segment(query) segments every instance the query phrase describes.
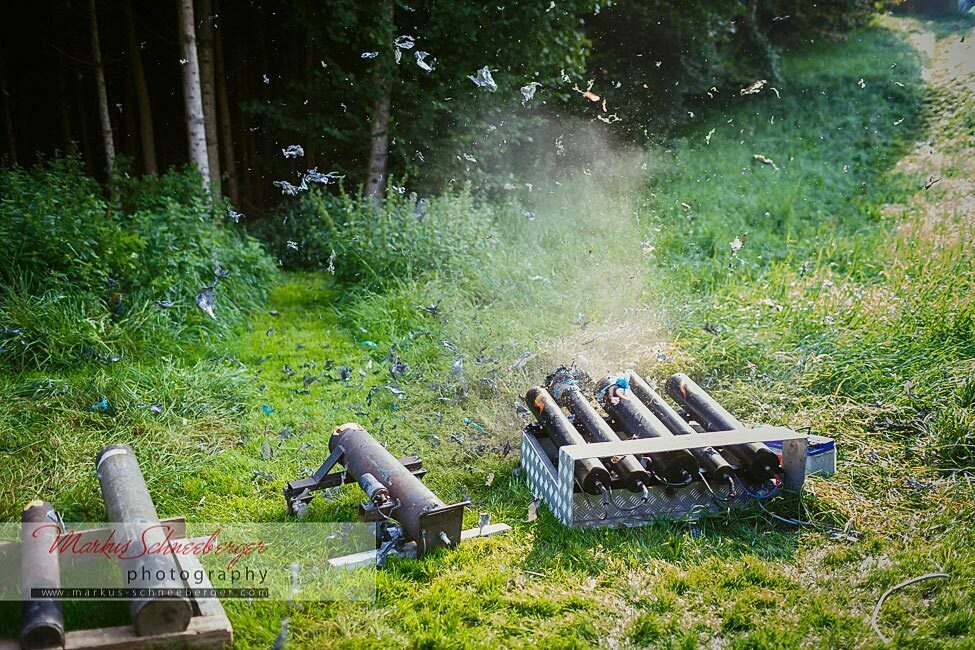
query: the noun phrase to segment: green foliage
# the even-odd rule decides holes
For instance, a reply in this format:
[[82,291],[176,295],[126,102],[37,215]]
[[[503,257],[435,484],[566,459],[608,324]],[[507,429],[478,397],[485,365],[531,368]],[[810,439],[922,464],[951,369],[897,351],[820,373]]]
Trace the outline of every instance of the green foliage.
[[[277,141],[302,143],[309,166],[326,165],[329,170],[343,172],[357,185],[364,175],[373,104],[387,79],[392,82],[392,109],[389,128],[391,177],[410,174],[430,189],[469,165],[459,154],[470,151],[504,120],[522,109],[520,88],[533,81],[541,84],[536,100],[559,103],[578,96],[570,88],[581,82],[588,49],[584,17],[597,6],[593,0],[561,1],[551,10],[546,3],[518,0],[497,4],[427,1],[395,4],[394,25],[387,25],[379,2],[302,4],[280,22],[291,38],[295,32],[307,39],[306,67],[274,78],[273,91],[280,101],[249,100],[245,109],[273,131]],[[499,87],[495,93],[476,86],[467,77],[487,65]],[[397,65],[392,39],[402,34],[416,37],[415,47],[403,51]],[[428,72],[416,65],[415,52],[426,51],[435,70]],[[270,160],[259,163],[285,174],[286,163]],[[378,52],[375,58],[362,58],[364,52]]]
[[766,27],[772,40],[778,43],[788,45],[804,43],[821,39],[834,41],[846,39],[851,32],[865,25],[877,15],[900,4],[902,0],[832,0],[828,2],[804,2],[800,0],[760,0],[756,2],[761,20]]
[[429,272],[455,278],[477,269],[492,237],[495,216],[492,209],[472,197],[467,188],[428,199],[418,199],[415,194],[403,195],[391,189],[382,205],[344,193],[337,196],[317,191],[303,194],[297,204],[282,215],[263,225],[262,233],[283,264],[294,267],[327,269],[345,284],[355,283],[367,288],[390,288],[398,282],[407,282]]
[[[241,321],[241,312],[262,302],[266,284],[275,268],[258,243],[219,223],[221,205],[211,207],[196,173],[188,171],[124,181],[118,188],[121,208],[112,207],[93,180],[84,175],[80,161],[64,157],[28,170],[17,168],[0,171],[0,238],[9,243],[0,253],[0,302],[0,361],[24,367],[71,364],[87,358],[110,362],[126,353],[189,342],[191,330],[222,329]],[[215,284],[217,264],[230,274],[216,284],[218,323],[212,325],[194,303],[200,288]]]
[[38,289],[46,284],[67,281],[86,287],[103,286],[120,271],[127,268],[140,249],[138,238],[120,228],[114,223],[106,201],[101,198],[101,189],[95,180],[84,175],[81,162],[74,158],[61,158],[35,169],[11,168],[0,173],[0,236],[5,243],[0,254],[0,284],[8,287],[20,280],[27,280],[30,289]]

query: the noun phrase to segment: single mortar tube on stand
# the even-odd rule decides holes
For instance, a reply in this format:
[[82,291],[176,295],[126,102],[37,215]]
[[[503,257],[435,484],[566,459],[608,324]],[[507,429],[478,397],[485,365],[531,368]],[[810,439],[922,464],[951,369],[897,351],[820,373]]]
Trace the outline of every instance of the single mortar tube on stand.
[[461,540],[464,508],[469,502],[447,505],[359,424],[348,423],[338,427],[330,438],[328,444],[330,452],[342,449],[342,463],[349,475],[356,479],[370,500],[377,504],[390,503],[388,516],[401,524],[408,536],[417,543],[417,558],[437,548],[455,547]]
[[[696,383],[683,373],[677,373],[668,378],[665,385],[668,393],[676,401],[703,427],[709,432],[726,431],[747,428],[725,409]],[[777,455],[763,443],[755,442],[724,447],[723,451],[733,456],[752,478],[758,481],[765,481],[771,479],[781,471],[780,461]]]
[[[96,468],[109,520],[120,525],[118,529],[135,548],[166,547],[166,533],[161,527],[155,508],[133,450],[126,445],[110,445],[101,450],[96,458]],[[188,627],[192,614],[192,605],[186,597],[161,596],[142,599],[133,599],[130,603],[133,624],[139,637],[184,631]],[[154,590],[162,594],[167,590],[184,591],[188,588],[179,577],[180,570],[172,553],[144,553],[141,557],[120,561],[126,588]],[[129,581],[129,575],[136,577]]]

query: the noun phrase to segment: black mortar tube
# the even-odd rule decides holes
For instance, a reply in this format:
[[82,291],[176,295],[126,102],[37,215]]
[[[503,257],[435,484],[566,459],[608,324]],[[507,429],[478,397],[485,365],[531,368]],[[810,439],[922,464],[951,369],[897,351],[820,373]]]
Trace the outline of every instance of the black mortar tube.
[[[672,406],[668,403],[635,371],[631,371],[629,381],[629,387],[633,395],[638,399],[675,435],[685,435],[696,434],[695,430],[682,418]],[[713,447],[688,449],[714,479],[723,479],[733,474],[734,470],[731,464]]]
[[[547,434],[558,447],[588,443],[568,419],[554,399],[545,388],[538,386],[529,389],[524,396],[525,402],[535,417],[543,426]],[[603,494],[601,488],[610,489],[610,473],[599,459],[582,459],[575,463],[574,477],[585,492],[595,495]]]
[[[166,532],[161,528],[157,513],[133,450],[126,445],[110,445],[101,450],[96,458],[96,469],[109,521],[119,524],[118,529],[125,539],[131,541],[131,548],[162,548],[166,543]],[[132,619],[137,635],[146,636],[185,631],[194,612],[188,598],[156,597],[130,600]],[[119,561],[126,581],[123,586],[130,588],[186,590],[188,586],[179,578],[180,570],[173,554],[147,553],[141,557]],[[127,580],[131,571],[136,576],[134,580]]]
[[[688,376],[682,373],[677,373],[668,378],[665,385],[668,393],[677,402],[702,426],[709,432],[726,431],[746,428],[743,423],[733,416]],[[763,443],[755,442],[724,447],[723,450],[736,458],[752,478],[759,481],[769,480],[781,471],[780,461],[777,455]]]
[[59,531],[59,519],[50,503],[38,500],[28,503],[22,514],[21,577],[22,593],[20,642],[23,649],[62,647],[65,641],[64,620],[60,601],[52,599],[43,600],[32,596],[31,589],[60,589],[60,573],[59,552],[54,550]]
[[[576,383],[568,378],[564,380],[553,380],[552,393],[557,396],[556,401],[567,408],[574,416],[579,429],[589,442],[619,442],[620,438],[600,415],[584,395]],[[626,455],[610,461],[629,491],[640,493],[650,486],[650,477],[640,461],[634,455]]]
[[[630,394],[614,395],[611,387],[615,382],[614,377],[606,377],[597,384],[598,398],[603,408],[618,424],[623,430],[635,437],[646,438],[670,437],[674,435],[649,410],[644,404]],[[656,475],[668,484],[679,485],[688,483],[701,471],[698,462],[687,450],[674,450],[647,454],[651,467]]]

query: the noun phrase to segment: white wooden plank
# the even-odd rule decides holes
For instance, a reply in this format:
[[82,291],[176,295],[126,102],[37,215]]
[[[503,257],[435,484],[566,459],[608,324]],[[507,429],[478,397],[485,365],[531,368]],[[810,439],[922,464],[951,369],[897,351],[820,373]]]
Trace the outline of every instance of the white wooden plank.
[[[336,558],[329,559],[329,564],[334,568],[356,569],[376,565],[377,559],[377,549],[370,550]],[[511,531],[511,526],[501,523],[497,524],[490,524],[481,528],[473,528],[462,531],[461,536],[461,541],[482,537],[487,537]],[[416,543],[411,541],[406,543],[399,553],[399,557],[416,558]]]
[[748,429],[687,435],[634,439],[617,442],[570,445],[560,447],[560,455],[565,454],[570,462],[583,459],[612,457],[618,455],[654,453],[682,449],[709,447],[723,447],[750,442],[764,442],[782,440],[806,439],[807,435],[796,432],[786,427],[776,427],[764,426],[752,429]]

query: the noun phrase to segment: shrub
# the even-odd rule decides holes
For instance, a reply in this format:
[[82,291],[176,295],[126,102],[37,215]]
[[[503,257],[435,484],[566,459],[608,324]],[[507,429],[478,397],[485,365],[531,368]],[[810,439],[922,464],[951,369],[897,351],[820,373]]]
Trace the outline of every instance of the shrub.
[[[274,264],[257,242],[221,224],[223,206],[210,204],[197,175],[190,170],[121,181],[117,188],[119,208],[103,198],[99,184],[85,175],[80,160],[60,157],[27,170],[15,167],[0,172],[0,235],[7,244],[0,251],[0,362],[25,367],[72,364],[85,359],[108,361],[149,346],[179,345],[188,340],[188,330],[205,326],[222,329],[240,321],[240,311],[258,305],[264,298],[264,285],[274,271]],[[218,322],[213,323],[194,303],[198,290],[216,281]]]
[[394,282],[412,280],[424,274],[434,272],[455,277],[476,266],[485,252],[495,224],[491,209],[475,200],[467,188],[457,192],[449,192],[432,199],[419,199],[415,194],[401,195],[391,190],[385,202],[379,206],[369,199],[360,199],[343,192],[336,196],[314,190],[303,195],[296,205],[279,217],[260,224],[260,232],[284,266],[327,269],[345,284],[357,283],[367,288],[387,288]]

